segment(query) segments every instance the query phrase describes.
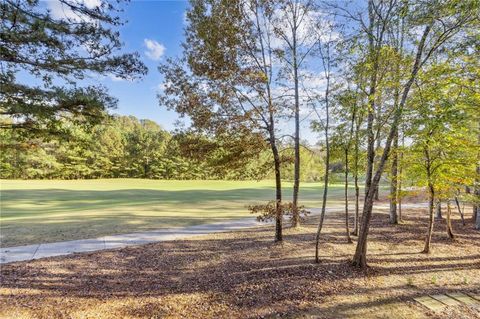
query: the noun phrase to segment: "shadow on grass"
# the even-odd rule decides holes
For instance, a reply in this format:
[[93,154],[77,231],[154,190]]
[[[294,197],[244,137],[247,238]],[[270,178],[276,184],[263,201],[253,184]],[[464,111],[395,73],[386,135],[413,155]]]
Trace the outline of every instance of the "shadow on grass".
[[[256,187],[235,189],[215,190],[201,189],[179,190],[130,189],[110,190],[84,190],[48,189],[2,190],[1,208],[2,212],[2,222],[0,226],[3,234],[1,246],[5,247],[39,243],[90,238],[106,235],[110,235],[173,227],[181,227],[252,216],[248,212],[247,205],[268,201],[274,199],[274,187]],[[302,191],[303,202],[312,205],[319,198],[320,190],[316,187],[306,185]],[[290,195],[291,188],[287,187],[284,195],[287,199]],[[342,193],[333,191],[332,198]]]
[[[184,190],[125,189],[104,191],[100,190],[76,190],[54,189],[2,190],[2,218],[9,218],[65,212],[113,208],[120,206],[157,205],[168,205],[172,207],[179,204],[209,204],[214,205],[220,201],[239,202],[249,204],[260,201],[273,200],[275,193],[274,187],[257,187],[255,188],[248,188],[217,190],[198,189]],[[319,200],[320,188],[307,186],[302,189],[301,196],[304,201]],[[291,197],[291,186],[283,189],[285,198]],[[332,190],[332,196],[336,198],[341,196],[340,188]]]

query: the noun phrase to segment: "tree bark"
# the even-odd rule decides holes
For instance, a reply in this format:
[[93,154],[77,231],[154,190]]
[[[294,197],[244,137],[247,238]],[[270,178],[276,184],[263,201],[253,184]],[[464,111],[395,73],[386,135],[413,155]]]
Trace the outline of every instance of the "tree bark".
[[425,240],[425,244],[424,248],[422,252],[427,254],[430,253],[431,249],[431,240],[433,231],[434,221],[434,200],[435,194],[433,185],[429,182],[429,221],[426,238]]
[[355,211],[354,224],[353,235],[358,236],[359,228],[360,217],[359,214],[359,200],[360,190],[358,180],[358,175],[359,167],[358,169],[359,155],[359,137],[360,121],[358,120],[356,122],[355,135],[355,139],[354,162],[354,175],[355,197]]
[[464,226],[466,225],[465,221],[464,214],[460,206],[460,203],[457,196],[455,196],[455,202],[459,213],[461,217],[463,227]]
[[397,179],[397,184],[398,182],[397,189],[396,200],[398,205],[397,218],[399,223],[403,223],[402,214],[402,196],[403,198],[402,189],[402,184],[403,160],[404,138],[404,134],[402,130],[402,150],[399,155],[398,160]]
[[283,241],[282,226],[283,217],[282,204],[281,176],[281,166],[279,154],[274,137],[274,133],[271,133],[271,148],[273,155],[274,159],[275,171],[275,176],[276,198],[276,208],[275,231],[275,241],[279,242]]
[[[480,149],[477,156],[476,178],[475,179],[474,189],[473,191],[476,196],[475,197],[476,202],[473,203],[473,212],[472,217],[475,223],[475,228],[476,230],[480,230],[480,203],[477,201],[480,201]],[[478,142],[479,150],[480,148],[480,124],[479,127]]]
[[[260,36],[260,50],[262,59],[261,65],[259,62],[259,66],[263,71],[268,80],[266,84],[268,115],[268,120],[265,119],[267,129],[269,136],[269,141],[274,160],[275,178],[275,191],[276,207],[275,230],[275,242],[283,242],[283,218],[282,197],[281,174],[281,163],[275,132],[275,120],[274,116],[275,112],[272,97],[271,87],[272,75],[271,65],[267,61],[266,55],[268,52],[271,61],[271,46],[266,50],[263,40],[263,36]],[[258,12],[258,3],[256,3],[255,10],[256,26],[258,34],[262,34]]]
[[450,201],[447,201],[447,211],[446,226],[447,234],[451,240],[455,238],[455,235],[454,235],[451,223],[451,210]]
[[292,45],[293,68],[294,84],[294,92],[295,100],[294,104],[295,124],[294,147],[294,174],[293,197],[292,227],[299,227],[300,223],[300,219],[298,211],[298,201],[300,178],[300,122],[299,99],[299,85],[298,72],[297,49],[297,22],[296,9],[293,15],[292,38],[293,38]]
[[480,207],[477,206],[476,215],[475,229],[478,230],[480,230]]
[[398,129],[393,142],[393,153],[391,169],[391,174],[390,197],[390,224],[398,224],[397,205],[397,185],[398,153],[397,154],[398,148]]
[[319,251],[320,235],[322,230],[326,212],[326,204],[328,192],[329,172],[330,153],[329,134],[329,83],[330,85],[329,74],[327,76],[327,84],[325,92],[326,119],[325,124],[325,130],[326,150],[325,167],[323,196],[321,212],[320,219],[318,226],[316,235],[315,256],[315,262],[318,263],[320,262],[319,257]]
[[[380,149],[381,145],[380,132],[376,140],[376,145],[374,153],[374,159],[373,168],[374,170],[377,165],[378,167],[378,163],[379,159],[377,158],[378,156],[378,152]],[[376,202],[377,201],[379,200],[379,184],[378,184],[374,186],[375,188],[375,194],[374,198]]]
[[348,185],[349,187],[348,178],[349,172],[348,149],[348,145],[345,149],[345,187],[344,191],[345,203],[345,220],[346,232],[347,242],[349,243],[353,243],[353,242],[350,235],[349,222],[349,211],[348,190]]
[[440,200],[437,200],[435,207],[435,219],[443,219],[442,212],[442,205]]
[[369,53],[373,61],[373,70],[370,79],[370,86],[368,94],[367,134],[367,165],[365,181],[365,194],[366,196],[372,184],[373,166],[375,158],[375,154],[374,143],[375,143],[373,127],[374,121],[375,98],[377,82],[378,62],[378,52],[375,52],[375,39],[373,33],[374,23],[375,25],[374,5],[372,0],[369,0],[368,4],[369,24],[368,40],[369,44]]

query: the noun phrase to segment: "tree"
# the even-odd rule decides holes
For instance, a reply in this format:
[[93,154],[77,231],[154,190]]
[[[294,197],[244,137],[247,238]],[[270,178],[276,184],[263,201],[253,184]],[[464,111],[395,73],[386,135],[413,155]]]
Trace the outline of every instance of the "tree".
[[[354,265],[361,267],[366,267],[367,263],[366,257],[368,232],[372,215],[373,204],[376,188],[383,173],[386,161],[389,155],[394,137],[402,118],[402,114],[406,104],[410,91],[418,73],[422,68],[440,48],[452,41],[468,27],[478,24],[478,17],[472,11],[476,6],[475,1],[458,3],[452,0],[452,2],[440,3],[435,2],[419,5],[411,4],[406,12],[415,13],[410,21],[412,27],[422,27],[423,30],[418,40],[410,73],[402,87],[401,97],[398,105],[395,109],[388,134],[381,157],[372,180],[368,182],[369,174],[369,170],[367,170],[366,194],[364,204],[362,226],[357,244],[356,251],[353,260]],[[373,158],[371,155],[373,148],[373,142],[370,137],[368,144],[369,148],[369,167],[373,162]],[[388,21],[390,17],[380,17],[382,21]]]
[[344,166],[344,195],[345,217],[345,226],[347,242],[352,243],[349,224],[349,194],[348,190],[349,186],[350,160],[352,148],[352,143],[354,150],[354,175],[356,196],[355,209],[355,223],[354,230],[359,228],[357,222],[359,210],[358,203],[358,151],[358,141],[354,140],[355,133],[358,120],[358,114],[359,104],[357,100],[358,94],[353,90],[347,88],[336,95],[334,100],[337,107],[337,112],[336,116],[339,122],[336,126],[333,136],[331,138],[333,149],[337,148],[339,153],[340,160]]
[[429,193],[429,223],[423,253],[430,253],[434,219],[435,221],[434,210],[438,210],[441,202],[447,202],[447,233],[450,238],[454,238],[451,222],[451,208],[450,201],[457,196],[457,190],[460,185],[470,185],[473,181],[474,174],[475,140],[470,132],[472,128],[469,111],[470,99],[468,91],[464,92],[461,79],[462,75],[457,64],[450,62],[443,63],[431,64],[428,70],[419,74],[416,83],[416,88],[410,99],[411,107],[409,117],[410,126],[408,134],[412,138],[413,142],[409,150],[409,173],[421,186],[426,185]]
[[313,11],[313,2],[309,0],[305,1],[293,0],[282,0],[276,11],[277,15],[274,20],[274,27],[275,35],[283,41],[285,45],[276,49],[277,54],[284,65],[287,74],[287,78],[293,80],[293,108],[295,132],[294,135],[294,164],[293,207],[292,226],[297,228],[300,224],[300,215],[298,211],[298,198],[299,194],[301,161],[300,154],[300,94],[300,72],[308,55],[310,54],[316,43],[316,39],[312,36],[316,32],[311,32],[314,26],[314,22],[311,15]]
[[282,223],[281,158],[278,147],[276,125],[282,106],[276,103],[273,89],[276,72],[272,43],[274,36],[273,16],[274,8],[270,1],[245,1],[193,0],[187,14],[186,41],[184,45],[183,58],[179,61],[170,60],[158,68],[165,78],[165,89],[159,100],[169,108],[189,117],[193,127],[199,132],[213,136],[233,136],[237,140],[241,140],[245,151],[257,150],[261,153],[268,144],[271,151],[275,175],[276,195],[275,241],[282,241]]
[[[147,70],[137,53],[116,53],[123,47],[116,28],[122,24],[116,13],[120,10],[107,0],[92,4],[88,1],[58,0],[65,16],[58,16],[45,9],[40,1],[29,1],[4,0],[0,6],[2,21],[0,41],[0,60],[2,64],[0,79],[1,92],[0,99],[0,114],[14,120],[7,123],[3,122],[1,128],[18,130],[18,134],[31,134],[35,136],[66,133],[61,127],[63,117],[68,117],[78,123],[98,123],[105,115],[106,110],[115,106],[116,100],[108,95],[102,86],[93,86],[80,87],[81,82],[91,74],[106,76],[113,76],[124,79],[136,79],[146,74]],[[18,72],[23,72],[25,80],[19,80]]]
[[[313,104],[314,110],[318,118],[318,122],[313,122],[314,126],[324,131],[325,145],[325,163],[324,184],[321,209],[320,218],[316,234],[315,257],[315,262],[320,263],[319,255],[320,237],[325,218],[328,192],[330,161],[330,100],[332,76],[335,59],[332,51],[334,49],[336,40],[333,33],[333,25],[327,23],[324,32],[322,41],[318,42],[318,49],[324,76],[326,82],[323,97],[318,98],[320,103],[315,103]],[[324,107],[325,113],[325,118],[322,117],[318,108],[321,103]]]

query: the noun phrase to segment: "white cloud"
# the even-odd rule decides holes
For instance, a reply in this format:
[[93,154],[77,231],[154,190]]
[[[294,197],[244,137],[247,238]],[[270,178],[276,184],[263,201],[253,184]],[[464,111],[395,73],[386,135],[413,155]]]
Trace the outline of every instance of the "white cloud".
[[99,0],[83,0],[78,2],[83,2],[86,6],[87,8],[92,9],[100,6],[101,5],[101,1]]
[[[80,13],[74,11],[68,6],[64,4],[58,0],[51,0],[46,2],[47,7],[50,11],[53,18],[58,19],[63,19],[72,20],[78,22],[84,21],[87,22],[91,20],[91,19]],[[82,4],[89,9],[93,9],[101,6],[101,0],[76,0],[72,3]]]
[[158,42],[154,40],[148,39],[144,39],[144,45],[146,46],[147,50],[144,52],[147,57],[151,59],[156,61],[160,60],[164,53],[166,49],[165,46]]
[[116,82],[120,82],[125,81],[125,79],[117,76],[113,74],[109,74],[108,77],[109,77],[111,81]]

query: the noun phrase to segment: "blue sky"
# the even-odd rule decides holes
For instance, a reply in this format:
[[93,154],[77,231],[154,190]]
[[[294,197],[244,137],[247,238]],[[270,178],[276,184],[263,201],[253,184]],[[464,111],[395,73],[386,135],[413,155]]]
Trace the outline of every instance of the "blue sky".
[[[148,74],[141,80],[134,82],[107,77],[100,77],[94,76],[87,80],[88,84],[101,85],[106,86],[109,90],[110,94],[118,99],[118,107],[112,113],[127,115],[133,115],[141,119],[152,119],[167,130],[173,130],[179,117],[174,111],[168,111],[158,103],[157,94],[163,80],[157,68],[159,64],[165,61],[167,57],[175,57],[181,55],[181,45],[184,39],[185,14],[188,7],[188,1],[174,0],[132,0],[128,5],[123,5],[124,11],[121,16],[126,23],[119,28],[121,40],[125,43],[122,52],[138,52],[149,70]],[[52,15],[57,18],[78,18],[57,0],[46,0],[42,1],[46,8],[50,10]],[[312,132],[309,127],[310,119],[308,117],[301,123],[302,131],[301,137],[315,143],[318,134]],[[294,129],[290,120],[282,124],[281,130],[291,133]],[[89,7],[99,6],[100,0],[76,0],[83,2]],[[312,79],[308,81],[315,86],[321,85],[325,81],[319,78],[318,83]],[[310,110],[305,105],[304,109],[310,114]],[[27,76],[26,80],[33,80]]]
[[[123,12],[119,15],[126,23],[118,29],[123,45],[122,52],[138,52],[141,59],[149,69],[148,74],[141,80],[133,82],[112,77],[93,75],[82,84],[95,85],[102,85],[108,88],[110,95],[118,99],[118,106],[112,113],[127,115],[133,115],[141,119],[152,119],[165,129],[170,130],[174,129],[175,121],[179,118],[176,113],[160,106],[157,97],[158,88],[163,81],[161,76],[157,69],[160,63],[164,62],[167,56],[175,57],[181,55],[181,44],[184,38],[183,33],[185,14],[189,1],[173,0],[131,0],[130,3],[122,4]],[[79,17],[57,0],[44,0],[40,2],[43,8],[50,10],[52,16],[58,19],[70,18],[74,20]],[[20,72],[18,76],[20,80],[40,84],[39,80],[24,72]],[[100,0],[76,0],[84,3],[88,7],[94,7],[100,5]]]
[[[175,112],[170,112],[159,105],[156,96],[158,85],[162,83],[162,79],[157,69],[158,65],[168,56],[178,56],[181,52],[180,46],[183,39],[184,14],[188,4],[187,1],[168,1],[159,0],[155,1],[133,1],[128,4],[123,15],[128,22],[120,29],[121,37],[125,45],[125,51],[135,51],[139,52],[143,61],[149,69],[148,75],[140,82],[116,81],[109,79],[102,80],[102,84],[108,87],[111,94],[119,99],[118,108],[113,112],[121,114],[135,115],[140,118],[146,118],[154,120],[164,128],[170,130],[174,128],[174,122],[178,117]],[[146,47],[146,42],[152,45],[153,50]],[[163,53],[159,49],[159,45],[164,47]]]
[[[133,115],[139,118],[147,118],[153,120],[168,130],[173,130],[179,117],[175,112],[166,110],[166,108],[160,105],[156,96],[160,85],[163,81],[161,76],[157,69],[158,65],[168,57],[180,56],[181,52],[181,44],[184,38],[183,31],[186,11],[188,7],[188,1],[174,0],[132,0],[125,8],[123,16],[128,21],[120,30],[121,38],[125,44],[124,51],[138,51],[143,61],[149,69],[149,73],[143,80],[134,83],[126,81],[114,81],[110,79],[105,79],[102,84],[108,87],[111,95],[119,99],[118,107],[113,113]],[[302,137],[315,143],[317,134],[312,132],[309,127],[309,121],[302,121]],[[289,132],[294,131],[290,123],[284,128]],[[152,50],[147,47],[148,43],[158,50]],[[82,0],[86,1],[98,1],[96,0]]]

